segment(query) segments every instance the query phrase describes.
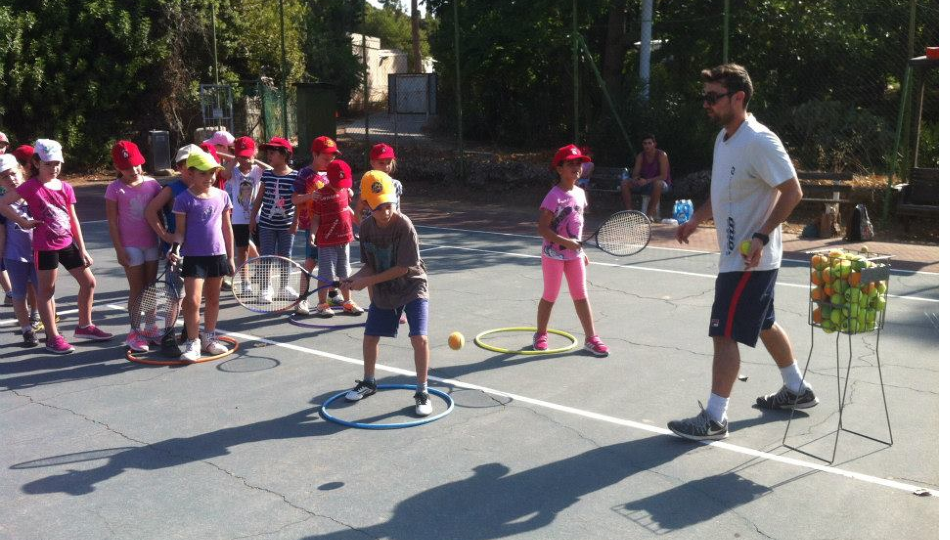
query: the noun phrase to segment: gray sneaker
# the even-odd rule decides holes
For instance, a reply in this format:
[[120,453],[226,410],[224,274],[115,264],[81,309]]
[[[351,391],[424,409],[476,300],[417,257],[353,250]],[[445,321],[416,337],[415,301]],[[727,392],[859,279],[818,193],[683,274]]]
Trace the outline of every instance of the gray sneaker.
[[668,427],[674,434],[687,439],[699,441],[708,440],[720,440],[728,437],[728,420],[724,420],[723,424],[720,424],[709,417],[707,412],[700,404],[701,410],[700,414],[695,417],[671,421],[668,423]]
[[779,391],[773,394],[757,397],[755,406],[762,409],[778,410],[781,409],[807,409],[816,406],[819,402],[811,388],[806,388],[804,392],[800,395],[795,394],[791,389],[784,385]]

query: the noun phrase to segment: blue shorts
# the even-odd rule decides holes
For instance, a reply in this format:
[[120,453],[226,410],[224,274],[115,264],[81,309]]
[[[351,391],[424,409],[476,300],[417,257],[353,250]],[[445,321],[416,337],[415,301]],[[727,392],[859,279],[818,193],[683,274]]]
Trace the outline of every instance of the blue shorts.
[[416,299],[408,304],[394,309],[382,309],[371,303],[368,312],[364,334],[370,336],[388,337],[395,338],[398,332],[400,316],[405,312],[410,331],[409,336],[427,336],[428,314],[428,299]]
[[[647,183],[640,187],[632,186],[632,193],[642,195],[652,195],[654,181],[650,183]],[[662,183],[662,189],[661,194],[666,194],[670,192],[671,188],[670,184],[664,181],[656,181]]]
[[10,296],[15,299],[25,299],[27,294],[28,284],[32,284],[35,290],[38,288],[37,273],[36,265],[32,262],[25,262],[9,259],[0,259],[2,260],[9,275],[11,286]]
[[318,247],[308,241],[306,242],[305,255],[306,259],[317,261],[318,259]]
[[751,347],[756,346],[760,332],[771,328],[775,322],[774,299],[774,289],[778,274],[777,270],[742,272],[725,272],[718,275],[715,286],[715,297],[709,327],[709,337],[724,336]]

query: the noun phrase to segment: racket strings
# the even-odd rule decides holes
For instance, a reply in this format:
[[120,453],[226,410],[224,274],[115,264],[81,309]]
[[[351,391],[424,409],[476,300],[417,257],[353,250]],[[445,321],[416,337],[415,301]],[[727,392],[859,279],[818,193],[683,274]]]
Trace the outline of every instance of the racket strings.
[[132,324],[137,328],[139,323],[144,323],[145,328],[150,328],[154,326],[165,329],[173,327],[178,316],[181,292],[177,287],[169,283],[169,280],[178,279],[177,272],[173,274],[164,274],[144,290],[133,307]]
[[629,213],[619,213],[613,216],[603,224],[596,234],[597,245],[609,253],[616,255],[627,255],[639,252],[649,241],[651,232],[649,219],[643,214],[636,211]]
[[241,304],[248,308],[258,312],[273,312],[285,310],[294,304],[298,298],[299,294],[296,281],[291,279],[296,270],[292,262],[283,258],[272,256],[263,256],[247,262],[238,270],[234,278],[232,288],[234,295]]

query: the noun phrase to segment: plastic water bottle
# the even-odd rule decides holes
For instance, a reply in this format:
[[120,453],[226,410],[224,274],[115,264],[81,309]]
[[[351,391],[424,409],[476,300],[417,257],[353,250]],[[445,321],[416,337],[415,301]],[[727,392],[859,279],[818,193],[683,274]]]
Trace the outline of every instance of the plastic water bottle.
[[692,217],[694,212],[694,208],[693,201],[689,199],[685,201],[686,205],[686,221],[688,221]]
[[676,220],[678,224],[684,224],[688,219],[687,214],[687,206],[685,200],[677,200],[674,205],[673,215]]

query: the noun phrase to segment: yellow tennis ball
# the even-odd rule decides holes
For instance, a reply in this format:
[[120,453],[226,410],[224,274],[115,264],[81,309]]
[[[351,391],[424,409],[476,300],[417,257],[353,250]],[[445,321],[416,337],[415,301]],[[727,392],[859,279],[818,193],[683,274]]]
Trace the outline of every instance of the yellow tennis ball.
[[741,242],[740,247],[740,253],[743,255],[748,255],[751,249],[751,241],[749,240],[745,240]]
[[465,342],[465,339],[462,333],[456,331],[450,334],[448,340],[449,347],[454,350],[458,350],[462,348]]

